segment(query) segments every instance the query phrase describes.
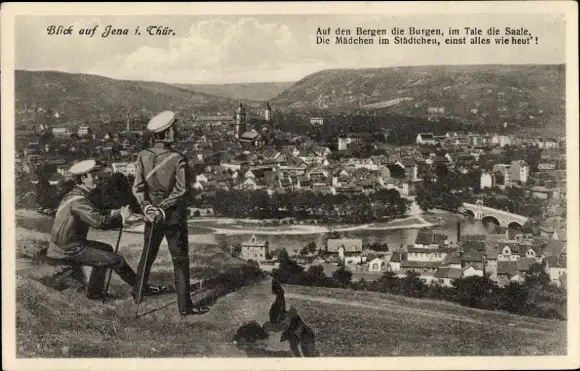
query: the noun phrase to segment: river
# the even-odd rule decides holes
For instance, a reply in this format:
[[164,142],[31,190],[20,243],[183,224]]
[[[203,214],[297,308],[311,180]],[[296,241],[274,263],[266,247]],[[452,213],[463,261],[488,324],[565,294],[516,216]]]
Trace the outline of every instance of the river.
[[[433,215],[428,219],[436,226],[421,228],[412,228],[381,230],[358,229],[338,232],[341,238],[360,238],[365,243],[387,243],[391,251],[402,245],[406,246],[414,243],[420,230],[430,230],[436,233],[447,235],[450,242],[457,242],[457,224],[459,220],[461,235],[472,234],[487,234],[489,229],[480,221],[469,220],[460,216],[448,213],[449,214]],[[206,231],[197,227],[193,221],[190,226],[190,240],[202,243],[223,244],[240,244],[250,239],[253,234],[260,240],[268,240],[271,251],[284,248],[291,254],[296,253],[310,242],[314,242],[319,246],[325,246],[326,233],[279,234],[281,235],[253,233],[218,233]]]

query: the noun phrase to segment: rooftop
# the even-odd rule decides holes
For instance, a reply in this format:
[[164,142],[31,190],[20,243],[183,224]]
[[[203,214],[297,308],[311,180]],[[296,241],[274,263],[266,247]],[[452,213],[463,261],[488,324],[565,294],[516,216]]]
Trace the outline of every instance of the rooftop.
[[461,278],[462,274],[462,269],[458,268],[452,268],[447,267],[443,268],[439,268],[435,274],[434,276],[438,278],[446,278],[457,279]]
[[406,261],[401,264],[402,269],[403,268],[437,268],[441,266],[441,262],[424,262],[410,261]]
[[362,252],[362,239],[328,239],[327,244],[327,252],[338,252],[340,247],[343,247],[345,252]]

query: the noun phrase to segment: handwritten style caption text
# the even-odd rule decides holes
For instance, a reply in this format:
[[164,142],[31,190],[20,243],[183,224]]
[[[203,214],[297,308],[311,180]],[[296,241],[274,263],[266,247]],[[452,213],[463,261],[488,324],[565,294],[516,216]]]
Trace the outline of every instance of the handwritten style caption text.
[[[115,27],[111,25],[107,25],[101,29],[99,25],[95,25],[94,27],[83,27],[76,30],[74,26],[50,25],[47,29],[47,35],[54,35],[62,36],[73,35],[79,35],[86,36],[91,38],[96,35],[100,35],[100,37],[105,38],[113,36],[119,36],[134,35],[138,36],[142,35],[142,31],[139,26],[134,29]],[[150,25],[143,28],[143,35],[152,36],[175,36],[175,31],[166,26],[160,25]]]

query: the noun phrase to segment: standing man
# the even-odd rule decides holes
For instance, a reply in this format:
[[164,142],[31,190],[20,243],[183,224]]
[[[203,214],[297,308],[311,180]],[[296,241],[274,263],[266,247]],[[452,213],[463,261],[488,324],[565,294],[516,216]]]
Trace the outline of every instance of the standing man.
[[[176,118],[173,112],[165,111],[152,118],[148,124],[147,129],[153,134],[154,142],[152,147],[141,151],[138,156],[135,180],[133,187],[133,192],[142,210],[146,220],[144,237],[145,244],[138,268],[138,274],[143,283],[147,284],[152,265],[156,258],[163,238],[166,237],[174,268],[174,278],[178,309],[181,315],[206,313],[209,309],[204,307],[195,307],[190,296],[189,246],[188,235],[186,200],[190,187],[190,181],[187,161],[185,157],[172,149],[171,145],[177,138]],[[138,282],[134,289],[133,294],[136,303],[140,303],[143,295],[150,295],[168,290],[163,287],[156,287],[146,284],[140,292]]]
[[69,193],[65,195],[57,210],[51,233],[51,238],[47,252],[48,257],[61,260],[72,265],[93,267],[87,286],[87,298],[94,300],[102,298],[104,288],[106,271],[111,267],[129,286],[134,286],[138,280],[136,274],[123,257],[114,253],[111,246],[102,242],[87,240],[89,227],[106,230],[122,227],[131,213],[128,206],[112,211],[110,215],[99,212],[87,197],[92,189],[96,187],[98,167],[93,159],[77,163],[68,170],[73,174],[76,185]]

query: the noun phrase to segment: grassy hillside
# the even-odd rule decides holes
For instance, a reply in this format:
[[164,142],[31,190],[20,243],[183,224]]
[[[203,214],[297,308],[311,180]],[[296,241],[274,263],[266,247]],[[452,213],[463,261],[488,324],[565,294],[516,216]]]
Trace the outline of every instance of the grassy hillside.
[[[173,294],[147,300],[140,310],[148,315],[133,319],[134,307],[127,287],[114,275],[110,290],[114,297],[105,304],[90,302],[74,290],[57,291],[45,285],[46,278],[55,268],[35,259],[31,247],[47,240],[46,227],[51,223],[47,218],[33,213],[19,213],[17,224],[17,356],[22,357],[173,357],[195,356],[218,357],[290,357],[287,343],[280,343],[279,336],[274,333],[255,347],[242,349],[232,343],[233,334],[246,321],[264,322],[273,299],[269,280],[249,279],[243,287],[212,301],[212,312],[200,317],[177,318]],[[413,299],[377,293],[285,285],[287,306],[294,306],[316,333],[320,356],[366,356],[553,355],[566,354],[566,323],[465,308],[451,303]],[[246,264],[230,257],[216,246],[200,245],[191,237],[192,274],[199,279],[230,271]],[[172,275],[170,259],[166,246],[162,246],[154,267],[152,281],[169,283]],[[142,244],[142,235],[124,234],[120,252],[135,266]],[[115,243],[116,232],[91,232],[90,238]]]
[[224,97],[239,100],[262,101],[267,101],[275,97],[294,84],[294,82],[262,82],[260,83],[248,83],[226,84],[174,84],[178,87],[201,93]]
[[371,292],[356,292],[339,289],[320,288],[299,286],[285,286],[288,301],[302,312],[308,322],[319,335],[320,347],[325,350],[325,356],[492,356],[517,355],[566,355],[566,322],[538,319],[462,307],[448,302],[416,299]]
[[[17,70],[15,74],[15,94],[17,111],[32,107],[33,104],[59,113],[61,122],[76,120],[119,119],[124,120],[127,114],[138,115],[143,112],[146,116],[164,110],[175,110],[185,117],[206,112],[225,111],[233,111],[236,105],[235,101],[230,99],[197,92],[165,83],[117,80],[95,75],[79,74],[73,74],[49,71],[25,71]],[[31,115],[21,114],[22,117]]]
[[[384,110],[404,114],[426,115],[428,106],[444,106],[446,114],[462,117],[470,116],[470,109],[477,109],[479,113],[488,112],[491,116],[507,114],[510,120],[516,120],[516,115],[521,114],[520,119],[532,120],[528,116],[533,115],[538,124],[555,125],[564,125],[565,65],[483,65],[481,66],[431,66],[326,70],[307,76],[290,87],[271,101],[273,105],[290,109],[315,110],[321,109],[338,110],[360,109],[367,110]],[[502,107],[506,107],[508,111],[501,111]]]

